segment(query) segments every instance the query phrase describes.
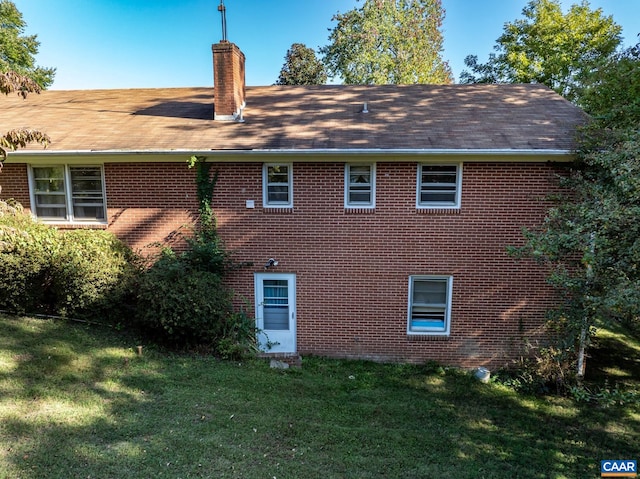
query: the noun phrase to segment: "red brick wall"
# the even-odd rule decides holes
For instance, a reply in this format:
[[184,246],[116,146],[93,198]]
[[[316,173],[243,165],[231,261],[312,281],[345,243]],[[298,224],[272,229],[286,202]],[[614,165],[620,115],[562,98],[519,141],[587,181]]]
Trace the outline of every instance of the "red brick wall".
[[144,254],[157,248],[153,244],[159,242],[179,248],[183,245],[184,235],[189,235],[197,214],[198,202],[196,192],[196,181],[195,170],[187,168],[186,162],[179,163],[133,163],[129,164],[111,163],[105,164],[105,177],[109,224],[109,229],[137,250]]
[[[543,270],[530,260],[516,260],[506,255],[505,246],[522,244],[521,227],[539,225],[548,206],[542,198],[556,187],[555,169],[547,164],[468,163],[464,165],[461,210],[416,211],[416,163],[376,163],[376,208],[374,212],[349,212],[344,210],[344,163],[293,163],[293,210],[262,209],[262,163],[218,164],[219,178],[213,199],[220,234],[238,262],[252,261],[255,266],[236,271],[228,280],[238,294],[254,308],[253,272],[264,272],[263,264],[272,256],[280,262],[272,272],[297,274],[297,345],[300,353],[388,360],[437,361],[469,367],[506,365],[522,352],[524,338],[534,337],[553,298]],[[196,218],[195,172],[182,163],[105,164],[109,228],[137,249],[156,241],[179,242],[179,232]],[[407,337],[408,284],[410,275],[453,275],[451,334],[448,338]],[[7,164],[0,177],[3,198],[14,196],[27,206],[29,202],[25,165]],[[255,209],[246,209],[246,200],[255,200]]]
[[27,165],[14,163],[10,162],[6,162],[0,174],[0,199],[6,200],[12,198],[20,202],[25,208],[29,208],[30,204],[28,181]]
[[[381,360],[435,360],[467,366],[506,364],[522,352],[523,338],[534,336],[552,299],[543,271],[529,260],[515,260],[505,253],[506,246],[522,244],[521,227],[539,224],[545,213],[544,195],[555,187],[555,170],[544,164],[464,164],[463,172],[462,206],[460,211],[416,212],[416,163],[377,163],[375,213],[351,213],[344,210],[344,164],[294,164],[293,206],[293,211],[262,209],[261,164],[222,165],[214,202],[220,233],[238,261],[254,261],[255,268],[237,272],[232,280],[235,290],[253,305],[253,272],[264,272],[263,265],[272,256],[280,262],[272,271],[297,274],[297,342],[300,353],[351,357],[360,356]],[[453,275],[451,334],[447,339],[406,336],[409,275]],[[245,200],[255,199],[256,209],[246,209]]]

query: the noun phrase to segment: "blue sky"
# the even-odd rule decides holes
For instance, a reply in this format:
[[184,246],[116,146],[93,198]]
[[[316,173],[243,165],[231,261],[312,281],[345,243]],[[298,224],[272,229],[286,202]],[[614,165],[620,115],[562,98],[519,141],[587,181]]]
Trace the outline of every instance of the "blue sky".
[[[75,89],[208,86],[213,84],[212,71],[211,44],[221,40],[221,20],[217,8],[220,0],[13,0],[27,24],[27,34],[37,34],[41,43],[38,64],[58,68],[53,89]],[[287,50],[292,43],[303,43],[315,49],[328,43],[329,30],[335,24],[330,20],[335,13],[347,11],[362,4],[354,0],[226,0],[228,39],[238,45],[247,57],[247,85],[269,85],[276,81]],[[527,0],[442,0],[446,13],[443,29],[444,39],[443,59],[448,60],[457,81],[464,67],[463,60],[467,54],[477,54],[482,62],[486,59],[506,23],[519,18]],[[640,0],[590,0],[591,8],[600,8],[622,26],[625,45],[635,44],[640,30]],[[575,0],[561,0],[565,11]]]

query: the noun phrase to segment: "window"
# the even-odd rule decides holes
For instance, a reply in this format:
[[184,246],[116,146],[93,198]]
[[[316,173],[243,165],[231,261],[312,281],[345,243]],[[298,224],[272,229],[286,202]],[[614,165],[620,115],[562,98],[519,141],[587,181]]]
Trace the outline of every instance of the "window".
[[106,222],[103,174],[101,166],[74,166],[60,165],[58,166],[31,166],[31,197],[33,213],[40,219],[52,221],[87,222]]
[[263,170],[263,207],[292,207],[292,167],[288,164],[265,164]]
[[288,280],[263,280],[264,294],[263,302],[264,326],[264,330],[289,330]]
[[345,167],[345,207],[350,208],[371,208],[375,207],[375,165],[365,165],[347,164]]
[[420,165],[418,169],[418,191],[417,206],[420,208],[459,208],[460,204],[461,165]]
[[452,277],[444,276],[410,276],[408,334],[448,335],[450,330],[450,319],[451,299]]

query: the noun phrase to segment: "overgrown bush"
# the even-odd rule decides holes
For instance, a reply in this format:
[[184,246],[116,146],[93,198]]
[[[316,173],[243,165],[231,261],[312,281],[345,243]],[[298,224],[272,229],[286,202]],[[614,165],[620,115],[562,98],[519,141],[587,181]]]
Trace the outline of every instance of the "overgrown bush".
[[233,264],[220,239],[216,237],[211,237],[197,236],[196,238],[187,238],[187,250],[181,254],[180,259],[188,269],[200,271],[206,271],[217,275],[222,276],[229,270],[234,268]]
[[51,288],[55,302],[53,306],[57,314],[64,316],[89,317],[95,320],[100,319],[120,322],[126,320],[128,311],[132,306],[133,289],[138,273],[135,257],[130,249],[110,232],[98,230],[84,230],[80,229],[62,233],[59,237],[59,246],[52,260],[51,274],[54,279]]
[[50,264],[58,246],[58,234],[57,230],[37,222],[19,204],[10,202],[0,201],[0,309],[18,313],[33,312],[40,311],[46,308],[48,288],[52,281],[50,269]]
[[537,349],[532,356],[523,357],[510,368],[499,371],[495,377],[495,381],[506,385],[518,391],[528,394],[566,394],[572,386],[576,384],[576,376],[570,365],[574,363],[574,358],[567,355],[566,352],[551,346]]
[[138,291],[138,319],[140,327],[155,339],[172,346],[211,345],[221,338],[228,318],[232,313],[232,294],[222,284],[221,275],[210,271],[193,269],[184,255],[177,256],[170,250],[165,250],[160,258],[141,278]]
[[134,255],[129,248],[109,232],[92,230],[75,230],[64,232],[35,220],[19,205],[0,201],[0,308],[20,314],[36,313],[85,318],[97,321],[122,321],[125,309],[131,303],[126,298],[131,295],[138,272]]
[[216,344],[216,351],[222,358],[233,360],[238,360],[243,359],[258,352],[257,334],[258,332],[255,321],[243,311],[236,311],[227,318],[222,337]]

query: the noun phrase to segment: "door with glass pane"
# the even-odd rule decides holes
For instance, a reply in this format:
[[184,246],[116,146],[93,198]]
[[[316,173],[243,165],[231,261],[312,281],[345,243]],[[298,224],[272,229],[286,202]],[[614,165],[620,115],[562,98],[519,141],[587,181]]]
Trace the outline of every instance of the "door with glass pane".
[[295,279],[295,274],[256,273],[255,278],[256,314],[256,323],[259,331],[258,336],[260,347],[263,351],[274,352],[296,352]]

